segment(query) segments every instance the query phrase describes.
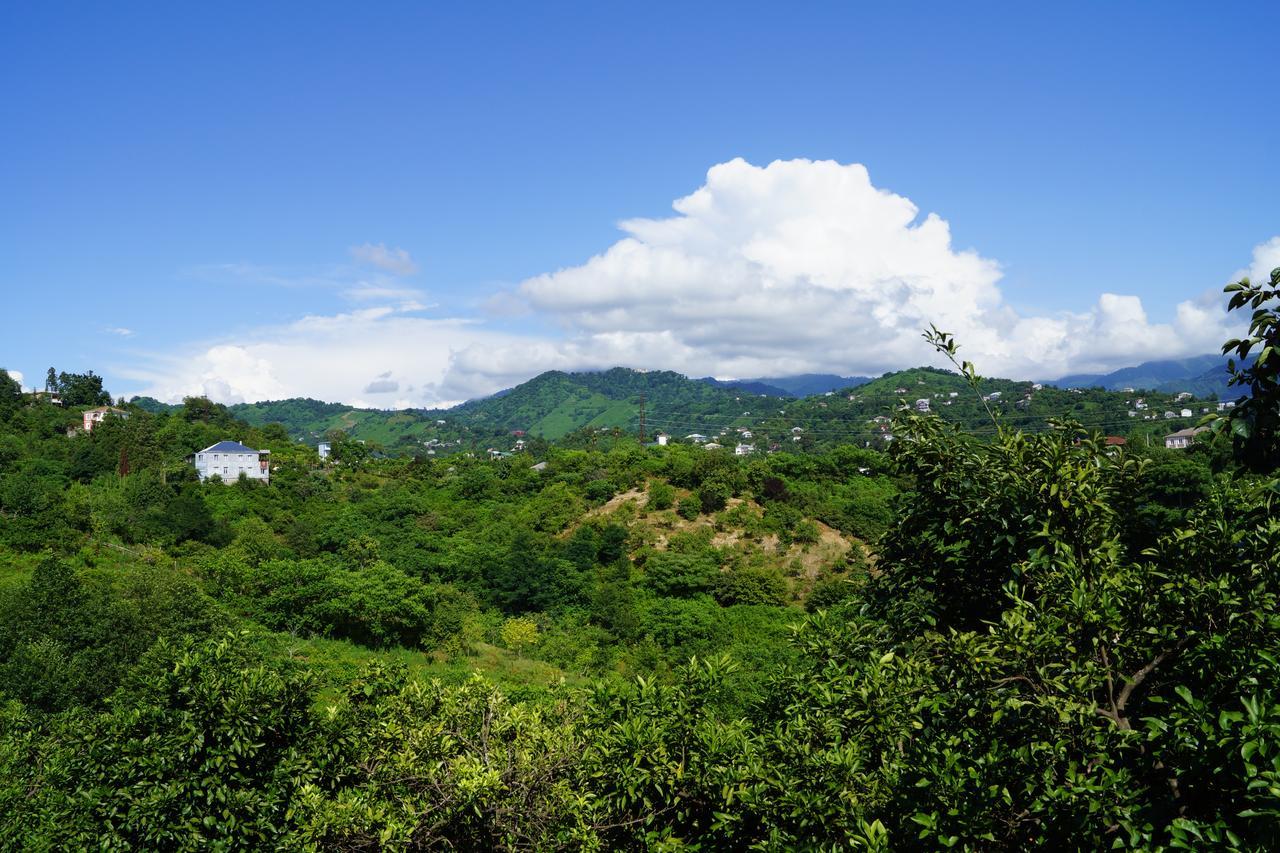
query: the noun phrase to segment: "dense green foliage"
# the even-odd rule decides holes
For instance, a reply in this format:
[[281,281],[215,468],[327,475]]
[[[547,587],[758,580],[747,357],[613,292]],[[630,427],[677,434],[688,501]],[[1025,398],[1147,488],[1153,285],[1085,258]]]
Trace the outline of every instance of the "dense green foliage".
[[[1252,310],[1247,338],[1225,342],[1223,353],[1234,353],[1242,362],[1229,361],[1230,385],[1248,391],[1247,399],[1229,417],[1230,430],[1238,454],[1252,470],[1265,472],[1280,467],[1280,307],[1273,303],[1280,299],[1280,267],[1270,273],[1269,285],[1254,285],[1246,278],[1225,288],[1231,295],[1229,306],[1231,310],[1248,307]],[[1247,360],[1254,354],[1252,364]]]
[[[356,452],[326,465],[275,427],[256,432],[207,400],[106,421],[90,435],[66,435],[75,414],[12,392],[0,381],[0,846],[9,849],[1008,849],[1276,849],[1280,828],[1280,482],[1243,443],[1222,435],[1180,452],[1114,446],[1076,422],[1025,431],[1012,412],[982,404],[990,428],[978,436],[937,415],[895,410],[887,453],[844,445],[825,452],[737,457],[687,446],[645,448],[621,437],[604,449],[549,447],[541,470],[523,453],[504,458],[389,459]],[[273,484],[192,483],[181,456],[228,432],[273,449]],[[1278,400],[1261,395],[1226,421],[1274,416]],[[961,389],[989,388],[957,359]],[[955,343],[935,330],[929,338],[953,359]]]

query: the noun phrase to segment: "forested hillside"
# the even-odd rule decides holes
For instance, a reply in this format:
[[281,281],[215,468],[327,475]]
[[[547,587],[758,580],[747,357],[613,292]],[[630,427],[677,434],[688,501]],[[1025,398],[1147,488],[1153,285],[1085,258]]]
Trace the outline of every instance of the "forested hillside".
[[[1270,849],[1280,844],[1280,375],[1279,269],[1268,288],[1232,285],[1232,306],[1256,308],[1250,337],[1227,345],[1239,358],[1259,352],[1235,377],[1251,394],[1185,450],[1109,445],[1099,430],[1068,421],[1030,432],[1017,421],[1023,384],[981,381],[944,332],[930,338],[958,371],[913,370],[843,395],[848,405],[906,394],[982,411],[988,429],[891,403],[885,451],[851,445],[738,457],[693,446],[644,447],[621,432],[595,448],[549,445],[536,456],[380,457],[348,438],[325,463],[278,426],[253,427],[205,399],[157,414],[134,406],[78,433],[79,409],[25,393],[0,372],[0,846],[9,849],[1030,849]],[[184,455],[224,437],[272,450],[272,483],[197,481]],[[788,403],[787,418],[832,404],[836,396]],[[98,376],[67,375],[69,389],[103,392]]]
[[[437,455],[511,449],[513,432],[530,440],[577,441],[604,429],[638,434],[643,397],[648,438],[662,431],[678,441],[694,433],[735,444],[744,431],[752,434],[745,440],[761,451],[786,447],[794,451],[824,450],[845,442],[880,447],[891,433],[886,423],[896,408],[927,399],[930,412],[978,433],[991,431],[989,411],[1001,413],[1006,423],[1031,431],[1047,429],[1051,418],[1066,417],[1103,432],[1159,443],[1165,434],[1194,425],[1219,400],[1213,395],[1185,399],[1178,395],[1196,385],[1165,391],[1130,392],[1058,387],[995,378],[986,379],[976,395],[954,371],[923,368],[888,373],[874,380],[856,378],[858,384],[798,399],[779,397],[781,388],[687,379],[678,373],[617,369],[588,373],[547,372],[502,393],[445,410],[373,410],[303,399],[232,405],[229,411],[253,425],[281,424],[292,438],[313,445],[338,431],[390,455]],[[167,413],[177,408],[142,397],[133,403],[153,413]],[[795,387],[824,386],[835,376],[794,377]],[[1191,416],[1179,414],[1190,406]]]

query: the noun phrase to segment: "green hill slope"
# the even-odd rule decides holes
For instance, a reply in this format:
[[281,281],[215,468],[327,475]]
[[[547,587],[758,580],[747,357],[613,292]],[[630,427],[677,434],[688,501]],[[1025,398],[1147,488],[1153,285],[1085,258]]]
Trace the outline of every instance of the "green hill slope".
[[[231,406],[233,414],[256,426],[280,422],[295,439],[314,444],[334,429],[392,452],[445,454],[462,450],[511,449],[515,431],[543,441],[590,438],[602,429],[638,433],[642,398],[649,438],[663,431],[678,440],[696,432],[727,445],[746,442],[761,450],[785,447],[795,450],[820,449],[843,443],[883,443],[890,431],[885,419],[904,402],[913,408],[925,400],[929,412],[980,434],[993,431],[988,408],[1010,426],[1030,431],[1045,429],[1050,418],[1069,418],[1109,434],[1156,436],[1194,423],[1208,403],[1178,400],[1171,392],[1145,392],[1145,409],[1135,411],[1136,394],[1098,389],[1066,389],[998,378],[984,379],[981,399],[953,372],[931,368],[915,368],[887,374],[853,387],[799,399],[768,396],[688,378],[675,372],[616,369],[590,373],[547,372],[506,391],[446,410],[371,410],[301,398]],[[1164,418],[1165,411],[1180,412],[1190,405],[1192,417]],[[148,399],[138,403],[158,412],[169,408]]]
[[676,415],[699,427],[740,417],[745,408],[742,402],[758,398],[739,389],[717,387],[670,371],[646,372],[621,367],[597,373],[565,373],[556,371],[545,373],[500,395],[463,404],[450,412],[475,429],[521,430],[553,441],[581,428],[615,428],[638,429],[642,396],[648,418],[657,420]]

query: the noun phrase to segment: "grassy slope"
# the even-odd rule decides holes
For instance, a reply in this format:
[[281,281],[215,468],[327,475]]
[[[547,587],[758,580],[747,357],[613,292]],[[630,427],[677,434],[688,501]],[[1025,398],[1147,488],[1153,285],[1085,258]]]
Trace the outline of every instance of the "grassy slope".
[[551,664],[519,655],[486,643],[475,643],[470,654],[449,658],[440,653],[401,648],[371,649],[345,641],[322,638],[299,638],[282,633],[263,630],[257,635],[260,646],[273,658],[303,662],[318,680],[320,702],[333,701],[339,686],[349,683],[357,677],[363,668],[372,663],[403,665],[411,678],[425,681],[436,680],[452,684],[461,683],[479,672],[514,694],[533,688],[538,689],[559,683],[580,684],[587,680],[580,676],[565,672]]

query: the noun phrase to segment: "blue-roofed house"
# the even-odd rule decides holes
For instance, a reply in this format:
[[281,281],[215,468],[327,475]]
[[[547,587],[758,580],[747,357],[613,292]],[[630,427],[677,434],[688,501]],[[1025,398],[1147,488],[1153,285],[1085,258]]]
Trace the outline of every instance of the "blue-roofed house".
[[236,441],[224,440],[187,457],[188,461],[192,462],[202,483],[212,477],[217,476],[225,483],[236,482],[242,473],[249,479],[269,483],[270,470],[268,450],[254,450]]

